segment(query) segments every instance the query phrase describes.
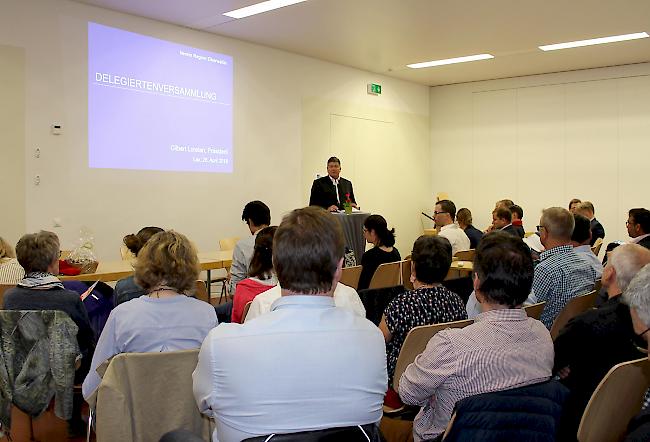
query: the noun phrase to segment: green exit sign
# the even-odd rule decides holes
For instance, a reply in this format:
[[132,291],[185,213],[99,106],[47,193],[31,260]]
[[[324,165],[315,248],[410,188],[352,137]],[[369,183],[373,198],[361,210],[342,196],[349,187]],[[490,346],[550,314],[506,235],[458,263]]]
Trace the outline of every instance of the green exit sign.
[[382,87],[380,84],[376,84],[372,83],[367,85],[367,90],[368,94],[379,95],[381,94]]

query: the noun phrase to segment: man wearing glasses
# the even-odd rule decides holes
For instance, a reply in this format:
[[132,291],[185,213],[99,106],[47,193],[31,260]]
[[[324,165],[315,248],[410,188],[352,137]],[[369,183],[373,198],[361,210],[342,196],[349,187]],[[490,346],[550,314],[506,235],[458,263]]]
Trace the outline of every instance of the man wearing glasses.
[[627,230],[630,237],[632,238],[631,243],[639,244],[647,249],[650,249],[650,211],[644,208],[634,208],[629,211],[628,221],[626,223]]
[[562,330],[554,342],[555,354],[554,372],[560,375],[562,383],[571,390],[571,395],[564,406],[568,426],[567,430],[574,438],[583,412],[593,392],[608,371],[615,365],[622,362],[644,357],[635,344],[635,338],[629,307],[622,302],[623,296],[635,275],[646,265],[650,263],[650,250],[635,244],[625,244],[612,251],[609,261],[603,272],[602,283],[608,294],[608,300],[597,309],[591,309],[573,318]]
[[573,215],[566,209],[558,207],[551,207],[543,211],[537,230],[542,244],[546,250],[540,254],[540,262],[535,269],[533,285],[533,291],[537,302],[545,301],[546,305],[539,319],[550,329],[555,319],[571,298],[593,291],[596,278],[596,273],[590,264],[579,256],[574,250],[571,244],[571,238],[575,224]]
[[434,209],[434,219],[436,227],[439,231],[438,235],[448,239],[452,247],[452,255],[455,255],[459,251],[470,250],[470,240],[462,229],[455,223],[456,207],[452,201],[448,200],[442,200],[437,202]]

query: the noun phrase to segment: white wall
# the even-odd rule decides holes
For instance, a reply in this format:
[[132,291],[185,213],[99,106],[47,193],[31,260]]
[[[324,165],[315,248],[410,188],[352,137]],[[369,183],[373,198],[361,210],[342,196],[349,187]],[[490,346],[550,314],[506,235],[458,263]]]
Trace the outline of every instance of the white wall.
[[[65,249],[73,246],[80,227],[87,226],[95,232],[98,257],[117,260],[121,238],[145,225],[159,225],[186,233],[204,250],[216,250],[218,238],[245,235],[247,231],[240,219],[242,207],[248,200],[261,199],[271,207],[273,222],[278,224],[283,213],[306,204],[302,180],[302,149],[310,149],[302,140],[302,100],[310,97],[399,112],[429,116],[428,88],[239,41],[62,0],[3,0],[0,18],[0,44],[23,48],[25,52],[25,164],[23,181],[26,188],[25,221],[27,232],[42,228],[57,231]],[[231,175],[89,169],[87,165],[87,21],[91,21],[234,56],[234,156],[235,172]],[[382,82],[384,92],[381,97],[367,96],[366,83]],[[49,135],[49,125],[60,121],[65,133],[60,136]],[[31,181],[36,174],[41,175],[41,186],[34,186]],[[34,158],[33,151],[38,146],[43,153],[40,159]],[[54,218],[60,218],[62,227],[53,228]],[[414,193],[428,194],[428,184]],[[410,146],[404,142],[400,147],[409,152]]]
[[650,162],[650,63],[508,79],[432,88],[430,92],[433,192],[447,192],[458,207],[468,207],[472,211],[475,225],[484,229],[491,221],[491,212],[496,201],[503,198],[511,198],[524,208],[524,226],[529,232],[537,225],[542,208],[553,206],[566,207],[570,199],[575,197],[594,202],[597,217],[605,227],[607,240],[627,239],[625,224],[628,209],[634,207],[650,207],[650,196],[647,191],[646,167]]
[[20,48],[0,45],[0,116],[0,205],[1,221],[0,236],[14,245],[25,230],[25,192],[24,177],[25,161],[24,157],[25,117],[24,105],[25,101],[25,51]]

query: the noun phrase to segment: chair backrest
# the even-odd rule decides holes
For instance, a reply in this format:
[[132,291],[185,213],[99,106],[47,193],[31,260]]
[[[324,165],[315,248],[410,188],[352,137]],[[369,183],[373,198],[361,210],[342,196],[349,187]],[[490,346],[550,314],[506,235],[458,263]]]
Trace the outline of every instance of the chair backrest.
[[353,288],[356,290],[357,289],[360,276],[362,268],[359,264],[358,266],[347,267],[342,269],[342,272],[340,282],[343,284]]
[[399,379],[404,372],[408,365],[414,361],[417,355],[422,354],[431,338],[437,333],[442,330],[450,328],[462,328],[473,323],[472,319],[465,320],[415,327],[410,330],[405,339],[399,354],[394,374],[393,387],[396,392],[398,389]]
[[207,292],[206,283],[202,280],[196,280],[195,292],[194,294],[196,298],[200,300],[205,302],[210,303],[210,298]]
[[550,330],[550,333],[553,340],[557,337],[559,333],[569,321],[571,319],[583,312],[594,307],[597,296],[597,291],[591,291],[589,293],[572,298],[565,306],[555,319]]
[[620,441],[624,438],[629,421],[640,411],[644,395],[650,384],[650,362],[646,357],[638,360],[621,363],[610,369],[593,393],[586,407],[579,426],[577,437],[579,442],[601,442]]
[[245,319],[250,309],[252,302],[253,301],[248,301],[245,305],[243,311],[240,321],[240,322],[242,325],[245,321]]
[[379,325],[383,314],[387,306],[393,298],[405,291],[404,286],[397,286],[375,289],[363,289],[358,292],[359,297],[366,311],[366,318],[376,325]]
[[414,290],[413,284],[410,280],[412,265],[412,261],[409,255],[402,263],[401,271],[402,283],[406,290]]
[[371,289],[385,288],[400,285],[401,275],[401,269],[402,261],[396,261],[398,262],[385,263],[378,266],[370,282],[369,287]]
[[474,259],[475,253],[475,249],[471,249],[463,251],[458,251],[454,256],[455,259],[459,261],[473,261]]
[[135,254],[134,253],[130,251],[126,245],[122,244],[120,247],[120,255],[122,260],[131,260],[136,258]]
[[523,307],[528,317],[533,318],[539,320],[546,303],[545,301],[534,304],[529,305]]
[[4,304],[3,305],[3,301],[4,293],[8,290],[17,286],[14,284],[0,284],[0,308],[2,308]]
[[229,238],[224,238],[219,240],[220,250],[223,251],[229,251],[234,250],[236,244],[239,240],[241,238],[237,237],[231,237]]
[[211,425],[208,417],[202,415],[197,407],[193,393],[192,374],[198,362],[198,349],[173,352],[137,353],[125,353],[116,355],[109,363],[97,392],[96,413],[96,426],[97,442],[110,441],[122,441],[141,442],[159,440],[162,435],[172,430],[181,428],[203,436],[203,440],[210,440]]
[[591,248],[592,251],[597,257],[599,253],[603,243],[603,239],[598,237],[594,244]]
[[338,427],[319,430],[306,431],[294,433],[272,434],[244,439],[242,442],[327,442],[336,441],[361,442],[379,442],[385,439],[380,436],[379,428],[374,424],[363,425],[344,427]]

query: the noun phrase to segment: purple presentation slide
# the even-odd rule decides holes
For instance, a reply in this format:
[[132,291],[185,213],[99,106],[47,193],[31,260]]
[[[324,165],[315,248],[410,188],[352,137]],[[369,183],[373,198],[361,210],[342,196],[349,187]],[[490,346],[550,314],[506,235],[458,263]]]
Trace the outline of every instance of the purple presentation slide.
[[233,123],[232,97],[233,93],[233,59],[229,56],[206,51],[93,23],[88,23],[88,100],[89,167],[97,168],[179,171],[220,172],[230,173],[233,169],[232,141]]

